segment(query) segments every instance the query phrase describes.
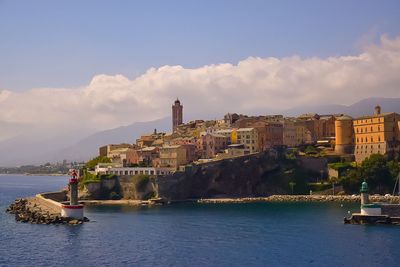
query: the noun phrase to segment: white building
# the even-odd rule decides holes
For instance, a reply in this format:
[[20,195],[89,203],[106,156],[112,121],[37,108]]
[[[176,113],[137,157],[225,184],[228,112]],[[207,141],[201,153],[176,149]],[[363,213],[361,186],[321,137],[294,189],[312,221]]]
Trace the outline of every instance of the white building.
[[105,174],[126,175],[141,175],[139,174],[148,175],[152,175],[156,176],[165,175],[172,173],[170,169],[166,168],[145,167],[112,167],[108,168],[103,168],[97,173],[95,174]]

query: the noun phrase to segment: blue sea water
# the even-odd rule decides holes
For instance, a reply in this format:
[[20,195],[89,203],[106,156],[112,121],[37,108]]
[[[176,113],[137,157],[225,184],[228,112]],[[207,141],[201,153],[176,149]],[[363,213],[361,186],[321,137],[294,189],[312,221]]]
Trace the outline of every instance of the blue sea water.
[[150,208],[145,207],[137,208],[125,206],[101,207],[87,207],[85,211],[91,222],[78,226],[54,225],[34,225],[15,222],[13,215],[5,213],[5,209],[15,198],[30,196],[42,191],[53,191],[66,185],[67,177],[8,176],[2,175],[0,181],[0,266],[400,266],[400,227],[392,226],[366,226],[344,225],[342,221],[348,210],[354,211],[358,209],[357,204],[323,203],[264,203],[242,204],[179,204]]

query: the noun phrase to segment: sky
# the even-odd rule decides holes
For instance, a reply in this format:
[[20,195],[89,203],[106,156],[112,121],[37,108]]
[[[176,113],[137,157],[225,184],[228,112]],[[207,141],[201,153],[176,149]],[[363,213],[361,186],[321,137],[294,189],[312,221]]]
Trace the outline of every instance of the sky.
[[93,131],[112,128],[138,121],[152,120],[169,115],[172,101],[177,97],[181,98],[188,116],[220,116],[225,112],[278,111],[317,102],[351,104],[363,98],[376,96],[400,97],[400,1],[344,1],[310,0],[298,1],[218,0],[124,1],[120,0],[52,1],[40,1],[0,0],[0,141],[33,129],[40,129],[52,132],[78,129],[84,127]]

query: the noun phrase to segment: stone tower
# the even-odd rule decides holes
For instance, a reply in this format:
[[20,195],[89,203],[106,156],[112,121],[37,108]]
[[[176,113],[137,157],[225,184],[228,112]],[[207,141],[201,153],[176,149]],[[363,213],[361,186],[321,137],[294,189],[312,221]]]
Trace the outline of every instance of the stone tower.
[[380,115],[381,113],[381,108],[378,104],[376,107],[375,105],[375,115]]
[[354,150],[354,137],[353,124],[353,120],[351,117],[347,116],[343,116],[338,118],[337,118],[335,122],[335,138],[336,142],[335,147],[335,152],[338,154],[352,154]]
[[180,103],[179,99],[177,98],[175,101],[173,106],[172,107],[172,128],[173,132],[175,132],[178,125],[182,124],[183,120],[183,107]]

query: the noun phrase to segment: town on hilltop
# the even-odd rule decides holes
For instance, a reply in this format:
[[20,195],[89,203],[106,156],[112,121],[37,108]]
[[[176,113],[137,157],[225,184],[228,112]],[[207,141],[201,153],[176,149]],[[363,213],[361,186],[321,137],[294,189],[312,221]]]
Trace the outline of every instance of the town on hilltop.
[[382,113],[380,106],[376,106],[373,114],[355,118],[342,114],[304,114],[297,117],[285,117],[281,115],[272,115],[250,116],[233,113],[226,114],[222,120],[197,120],[183,123],[183,106],[177,98],[172,107],[172,133],[158,132],[155,128],[153,133],[144,134],[133,144],[109,144],[99,148],[99,160],[93,174],[135,175],[139,174],[152,175],[164,175],[179,171],[184,171],[189,164],[200,164],[265,152],[273,154],[282,149],[293,150],[300,154],[312,156],[321,155],[335,157],[341,161],[360,163],[373,154],[385,155],[390,159],[398,158],[400,145],[400,115],[396,113]]

